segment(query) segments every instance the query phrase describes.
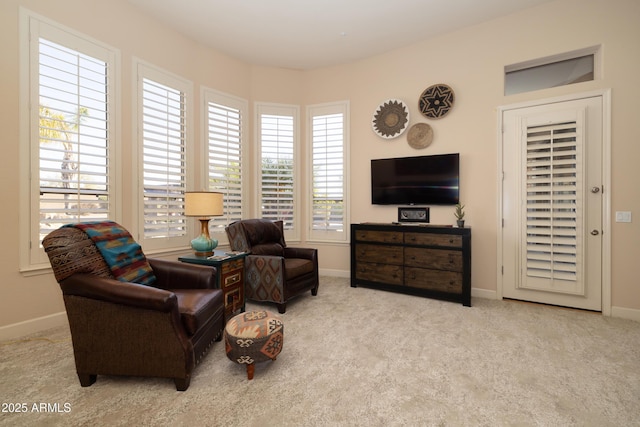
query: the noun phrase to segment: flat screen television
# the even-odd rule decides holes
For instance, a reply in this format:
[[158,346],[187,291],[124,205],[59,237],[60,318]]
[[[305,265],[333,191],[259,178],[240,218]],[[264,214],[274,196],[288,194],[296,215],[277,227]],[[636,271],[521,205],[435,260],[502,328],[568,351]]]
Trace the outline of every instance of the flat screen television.
[[456,205],[459,201],[459,153],[448,154],[371,160],[371,198],[372,204],[381,205],[412,205],[416,204],[433,205]]

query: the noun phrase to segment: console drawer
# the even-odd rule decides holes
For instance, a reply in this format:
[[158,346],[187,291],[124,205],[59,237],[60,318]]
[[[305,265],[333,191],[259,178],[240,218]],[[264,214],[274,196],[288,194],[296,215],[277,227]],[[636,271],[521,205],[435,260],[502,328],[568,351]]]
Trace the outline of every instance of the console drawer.
[[462,288],[463,278],[462,273],[427,269],[421,268],[405,267],[404,281],[405,285],[415,288],[425,289],[450,293],[462,293]]
[[431,268],[439,270],[462,272],[463,266],[462,251],[436,249],[420,248],[407,247],[405,250],[404,257],[405,265],[415,267],[422,267]]
[[221,282],[222,281],[221,285],[223,288],[228,288],[233,286],[239,283],[242,283],[242,271],[237,271],[230,274],[224,274],[223,273]]
[[355,232],[356,240],[360,241],[364,241],[384,243],[403,243],[403,232],[387,231],[358,230]]
[[359,262],[355,268],[355,273],[356,279],[396,285],[403,285],[403,268],[401,265],[381,264],[365,262]]
[[237,270],[242,270],[244,266],[244,260],[245,259],[241,258],[240,259],[229,261],[222,264],[222,272],[223,274],[231,272]]
[[454,247],[458,248],[462,248],[462,236],[460,235],[437,234],[419,233],[407,232],[405,235],[405,244],[415,245],[434,246]]
[[362,244],[358,243],[355,248],[355,256],[357,262],[385,263],[390,264],[399,265],[403,265],[403,247],[399,246],[387,246],[367,244]]

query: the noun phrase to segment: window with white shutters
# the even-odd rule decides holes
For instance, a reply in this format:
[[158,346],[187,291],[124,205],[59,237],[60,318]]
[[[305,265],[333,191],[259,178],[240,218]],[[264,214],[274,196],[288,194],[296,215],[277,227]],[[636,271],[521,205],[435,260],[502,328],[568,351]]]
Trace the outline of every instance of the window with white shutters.
[[140,164],[141,172],[141,213],[143,246],[154,249],[172,249],[188,243],[187,219],[184,213],[184,194],[188,186],[187,169],[188,109],[187,104],[190,98],[190,83],[157,69],[139,63],[138,69],[139,85],[139,134],[141,138]]
[[69,223],[110,219],[116,220],[114,159],[115,107],[113,99],[116,52],[112,49],[96,43],[49,22],[44,22],[35,17],[29,17],[30,42],[29,46],[30,68],[30,106],[31,164],[30,169],[36,173],[30,187],[31,227],[29,265],[34,265],[46,260],[41,245],[42,239],[51,231]]
[[525,224],[526,234],[525,269],[529,287],[535,287],[535,281],[528,278],[538,278],[548,283],[556,280],[577,281],[579,270],[577,263],[580,258],[582,219],[580,215],[581,209],[583,185],[581,178],[582,168],[582,159],[581,146],[577,142],[576,122],[567,122],[527,128],[526,171],[525,181],[526,189],[526,213]]
[[210,221],[209,225],[211,233],[217,233],[224,238],[224,227],[233,222],[242,219],[244,210],[243,198],[245,177],[243,175],[243,159],[244,151],[243,147],[246,136],[246,118],[248,107],[247,101],[212,91],[207,90],[204,94],[206,115],[206,121],[208,177],[208,190],[222,192],[224,196],[224,214],[220,217],[213,217]]
[[308,110],[311,150],[311,167],[307,170],[309,183],[311,183],[310,211],[310,240],[347,241],[347,211],[348,173],[346,169],[347,161],[347,128],[348,124],[347,103],[327,105],[310,106]]
[[285,228],[285,233],[294,238],[298,236],[298,232],[296,205],[296,184],[295,175],[296,169],[297,119],[297,107],[266,107],[259,110],[260,165],[260,188],[259,201],[260,217],[272,220],[282,220]]

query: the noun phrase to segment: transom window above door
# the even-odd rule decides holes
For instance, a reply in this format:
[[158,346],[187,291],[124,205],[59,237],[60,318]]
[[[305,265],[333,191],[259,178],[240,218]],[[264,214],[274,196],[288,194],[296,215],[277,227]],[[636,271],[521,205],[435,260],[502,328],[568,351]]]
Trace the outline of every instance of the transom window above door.
[[509,95],[562,86],[595,80],[597,75],[600,47],[592,47],[580,50],[510,65],[505,67],[504,95]]

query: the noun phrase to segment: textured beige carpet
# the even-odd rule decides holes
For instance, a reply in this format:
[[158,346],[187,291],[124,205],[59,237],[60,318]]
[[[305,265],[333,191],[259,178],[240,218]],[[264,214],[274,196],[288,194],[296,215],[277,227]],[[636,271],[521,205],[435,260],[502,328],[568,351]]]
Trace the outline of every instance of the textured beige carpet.
[[[1,425],[21,426],[90,425],[131,426],[408,426],[425,425],[448,426],[568,426],[640,426],[640,323],[604,317],[598,314],[522,303],[474,299],[471,309],[457,304],[363,288],[350,288],[347,279],[322,277],[318,297],[304,296],[292,302],[284,316],[285,330],[284,350],[276,361],[257,365],[254,380],[247,381],[246,370],[225,358],[223,343],[215,343],[205,360],[196,369],[188,392],[176,392],[172,380],[99,376],[95,385],[82,389],[76,377],[68,329],[59,327],[30,337],[28,341],[2,344],[0,366]],[[24,402],[27,413],[6,413]],[[276,310],[270,306],[251,304],[247,307],[265,307]],[[54,412],[34,412],[34,408]],[[33,339],[44,337],[54,342]]]

